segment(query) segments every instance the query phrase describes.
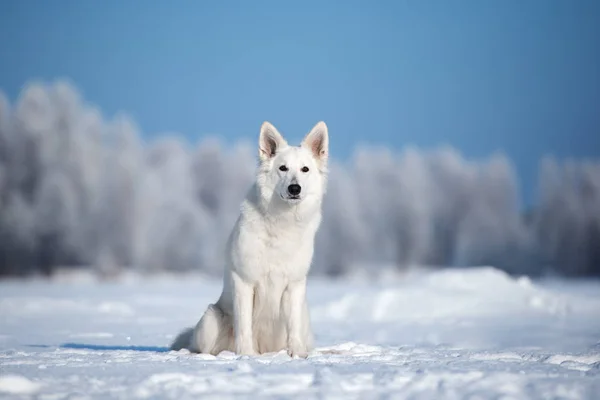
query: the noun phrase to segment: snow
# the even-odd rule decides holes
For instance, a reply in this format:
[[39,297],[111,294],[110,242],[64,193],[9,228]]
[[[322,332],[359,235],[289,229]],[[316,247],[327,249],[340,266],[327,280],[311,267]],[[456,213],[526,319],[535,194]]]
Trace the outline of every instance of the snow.
[[311,279],[308,293],[317,347],[306,360],[289,358],[285,352],[244,358],[226,352],[216,356],[169,351],[168,344],[180,330],[195,323],[207,305],[218,297],[221,281],[195,277],[161,277],[153,279],[128,279],[117,282],[97,282],[92,279],[32,280],[8,280],[0,282],[0,398],[72,399],[167,399],[252,397],[321,398],[475,398],[530,398],[593,399],[600,393],[600,281],[532,281],[527,278],[514,279],[492,267],[408,274],[401,278],[382,281]]
[[29,394],[37,392],[39,388],[39,385],[22,376],[8,374],[6,375],[0,376],[0,393],[19,394]]

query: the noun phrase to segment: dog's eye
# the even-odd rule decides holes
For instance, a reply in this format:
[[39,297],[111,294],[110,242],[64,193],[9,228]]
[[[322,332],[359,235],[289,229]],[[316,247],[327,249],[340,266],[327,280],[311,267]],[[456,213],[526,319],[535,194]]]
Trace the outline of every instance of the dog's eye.
[[280,171],[288,171],[288,169],[285,165],[281,165],[279,168]]
[[309,168],[305,166],[301,168],[301,170],[303,173],[307,173],[309,170]]

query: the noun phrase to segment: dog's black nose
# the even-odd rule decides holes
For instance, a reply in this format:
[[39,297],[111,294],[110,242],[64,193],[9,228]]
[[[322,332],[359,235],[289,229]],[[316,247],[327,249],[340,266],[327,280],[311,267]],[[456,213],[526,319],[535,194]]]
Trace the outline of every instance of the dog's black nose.
[[292,184],[288,186],[288,191],[290,195],[295,196],[299,195],[301,191],[301,186],[298,184]]

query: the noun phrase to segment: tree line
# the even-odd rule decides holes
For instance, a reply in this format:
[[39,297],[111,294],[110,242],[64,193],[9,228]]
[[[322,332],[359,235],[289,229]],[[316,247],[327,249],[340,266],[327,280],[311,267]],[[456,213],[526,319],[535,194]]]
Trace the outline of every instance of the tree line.
[[[38,82],[28,84],[13,105],[0,91],[0,275],[51,274],[57,267],[94,268],[100,271],[131,269],[143,272],[172,271],[200,271],[214,276],[221,273],[225,241],[239,212],[239,205],[252,182],[257,161],[254,142],[225,145],[211,136],[194,145],[173,134],[145,142],[134,122],[123,114],[106,121],[98,109],[86,103],[72,85],[61,80],[49,84]],[[600,162],[591,160],[559,161],[549,156],[540,161],[536,207],[524,214],[519,201],[517,179],[512,162],[500,153],[483,160],[467,160],[453,148],[445,147],[427,151],[409,147],[397,153],[387,148],[359,147],[345,163],[331,160],[329,185],[324,204],[324,219],[318,234],[312,273],[337,276],[360,271],[374,272],[385,267],[401,270],[417,266],[435,267],[493,265],[510,273],[536,275],[550,272],[570,276],[600,275]]]

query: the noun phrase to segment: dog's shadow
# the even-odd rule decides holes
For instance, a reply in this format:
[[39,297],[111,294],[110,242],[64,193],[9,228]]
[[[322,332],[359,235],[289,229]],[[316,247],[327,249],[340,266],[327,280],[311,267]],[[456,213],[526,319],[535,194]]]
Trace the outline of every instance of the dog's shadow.
[[[170,347],[150,346],[139,346],[131,345],[127,346],[109,345],[100,345],[80,343],[65,343],[58,346],[59,349],[72,349],[81,350],[104,351],[131,351],[142,352],[165,353],[171,351]],[[49,348],[55,346],[45,345],[29,345],[29,347],[34,347]]]

